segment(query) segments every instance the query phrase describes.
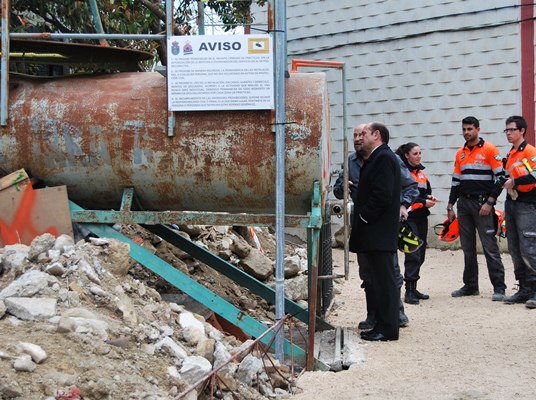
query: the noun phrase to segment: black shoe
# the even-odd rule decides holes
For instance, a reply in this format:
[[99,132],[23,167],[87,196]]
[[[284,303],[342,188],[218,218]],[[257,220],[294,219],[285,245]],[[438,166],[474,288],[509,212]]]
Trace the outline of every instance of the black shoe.
[[535,309],[536,307],[536,292],[531,298],[527,300],[525,304],[526,308],[531,309]]
[[533,295],[534,294],[529,288],[524,285],[520,285],[519,290],[511,296],[504,297],[503,301],[508,304],[523,303],[524,303],[530,299]]
[[366,331],[370,331],[371,330],[375,327],[376,323],[376,319],[373,315],[367,314],[367,316],[366,320],[362,321],[360,321],[358,325],[358,329]]
[[371,341],[391,341],[398,340],[398,337],[391,337],[387,336],[380,332],[377,332],[373,330],[374,331],[366,332],[362,332],[360,337],[364,340]]
[[493,294],[492,297],[492,301],[503,301],[505,297],[505,290],[503,289],[495,289]]
[[478,289],[472,288],[465,286],[463,286],[463,287],[459,289],[452,292],[451,295],[453,297],[474,296],[478,296],[480,294]]

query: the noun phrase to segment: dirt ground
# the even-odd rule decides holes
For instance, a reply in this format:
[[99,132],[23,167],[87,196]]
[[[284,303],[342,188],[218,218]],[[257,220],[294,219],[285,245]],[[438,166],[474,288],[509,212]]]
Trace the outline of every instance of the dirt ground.
[[[409,326],[401,329],[400,340],[395,342],[364,342],[359,339],[363,347],[364,361],[343,372],[305,372],[297,382],[303,393],[293,396],[293,400],[328,398],[340,400],[353,399],[530,399],[536,398],[536,371],[534,367],[536,335],[536,310],[528,310],[523,304],[511,305],[491,301],[492,290],[483,256],[479,256],[480,274],[480,296],[459,298],[452,298],[450,292],[462,286],[463,256],[462,250],[446,251],[430,249],[422,269],[418,289],[431,295],[430,299],[415,305],[404,305],[410,321]],[[328,319],[332,324],[357,330],[357,323],[365,317],[364,293],[361,288],[354,255],[350,254],[350,279],[334,286],[340,291]],[[516,290],[512,261],[506,252],[503,256],[506,272],[507,296]],[[334,273],[343,273],[343,250],[334,248]]]

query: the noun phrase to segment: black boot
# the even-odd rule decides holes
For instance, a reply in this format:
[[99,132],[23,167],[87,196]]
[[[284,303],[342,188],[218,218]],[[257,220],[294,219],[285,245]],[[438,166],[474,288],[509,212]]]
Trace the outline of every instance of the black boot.
[[519,282],[519,287],[518,291],[511,296],[504,297],[504,302],[508,304],[520,303],[524,303],[532,297],[534,293],[532,287],[528,285],[524,279],[520,279]]
[[532,288],[532,296],[525,302],[525,306],[530,309],[535,309],[536,307],[536,282],[535,282],[530,283],[530,284]]
[[415,304],[413,305],[419,304],[419,298],[417,297],[416,290],[416,281],[411,282],[407,281],[405,287],[406,285],[406,290],[405,294],[404,301],[405,302],[409,304]]
[[421,300],[425,300],[429,299],[429,295],[424,293],[419,292],[417,289],[417,280],[415,283],[414,281],[415,287],[414,291],[417,298]]
[[375,308],[374,301],[371,289],[365,288],[365,297],[366,301],[367,315],[366,320],[358,322],[358,328],[362,330],[371,330],[375,327],[376,323]]

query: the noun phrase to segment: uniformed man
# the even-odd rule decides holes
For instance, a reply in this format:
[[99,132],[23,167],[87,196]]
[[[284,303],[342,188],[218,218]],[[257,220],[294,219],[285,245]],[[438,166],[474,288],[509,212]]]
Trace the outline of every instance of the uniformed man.
[[526,142],[525,137],[527,126],[526,120],[521,116],[511,116],[506,119],[506,127],[504,131],[508,141],[512,146],[506,160],[505,167],[508,180],[504,183],[504,187],[507,191],[507,198],[505,203],[506,227],[508,238],[508,249],[513,262],[515,278],[519,283],[519,290],[514,294],[503,299],[507,303],[525,303],[528,308],[536,308],[536,174],[536,148]]
[[462,131],[466,143],[457,151],[451,189],[447,209],[449,222],[457,217],[453,207],[457,200],[457,207],[461,246],[464,254],[464,267],[463,278],[464,286],[452,292],[452,297],[470,296],[479,295],[478,267],[476,247],[476,231],[478,233],[483,249],[491,282],[493,287],[492,301],[500,301],[504,299],[506,286],[504,282],[504,268],[496,238],[496,226],[494,208],[497,198],[503,189],[495,184],[495,179],[505,176],[501,157],[495,146],[479,137],[480,128],[478,119],[469,115],[462,120]]

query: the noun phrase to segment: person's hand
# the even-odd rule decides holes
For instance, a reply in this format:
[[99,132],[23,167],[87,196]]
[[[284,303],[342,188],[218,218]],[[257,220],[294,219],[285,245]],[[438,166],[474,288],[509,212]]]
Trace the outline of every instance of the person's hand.
[[508,189],[513,189],[515,185],[514,184],[514,180],[510,178],[503,184],[503,188]]
[[482,216],[486,216],[490,214],[492,209],[492,206],[486,203],[484,203],[481,207],[480,212],[479,210],[479,215]]
[[400,219],[402,219],[406,220],[408,217],[408,212],[407,208],[403,205],[401,205],[400,208]]
[[426,208],[430,208],[435,206],[437,202],[437,200],[434,196],[430,195],[429,195],[426,201],[425,206]]
[[447,216],[449,221],[450,222],[451,222],[456,218],[456,214],[455,214],[454,210],[448,210]]

